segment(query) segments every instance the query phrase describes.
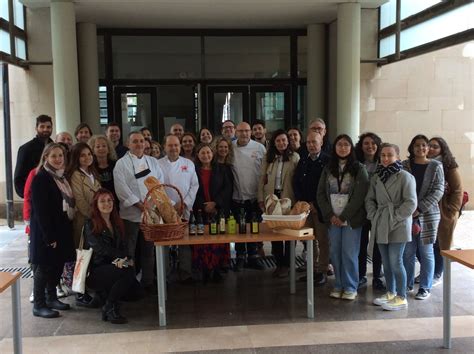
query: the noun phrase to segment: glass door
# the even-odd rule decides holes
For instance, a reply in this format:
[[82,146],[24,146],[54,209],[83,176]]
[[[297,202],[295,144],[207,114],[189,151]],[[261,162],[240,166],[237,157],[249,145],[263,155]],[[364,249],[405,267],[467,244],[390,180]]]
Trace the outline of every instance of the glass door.
[[271,132],[280,129],[287,129],[291,126],[290,107],[290,87],[283,85],[281,86],[251,86],[250,91],[250,99],[251,121],[260,120],[265,120],[267,132]]
[[222,122],[229,119],[235,122],[236,125],[243,121],[249,121],[249,90],[248,86],[207,86],[207,93],[208,103],[207,107],[208,111],[206,124],[201,126],[206,126],[214,131],[217,136],[221,134],[220,128]]
[[125,143],[126,138],[131,131],[136,131],[146,127],[150,129],[155,140],[158,136],[157,111],[157,101],[156,88],[152,87],[114,87],[114,120],[121,125],[122,137]]

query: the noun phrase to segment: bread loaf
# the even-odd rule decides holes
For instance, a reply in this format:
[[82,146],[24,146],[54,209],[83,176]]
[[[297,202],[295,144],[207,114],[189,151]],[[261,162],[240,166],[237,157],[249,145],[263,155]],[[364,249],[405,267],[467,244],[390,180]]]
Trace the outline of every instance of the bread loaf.
[[166,193],[163,188],[153,188],[161,184],[159,180],[152,176],[148,176],[144,181],[145,186],[147,187],[148,191],[153,190],[150,194],[150,196],[165,224],[166,223],[179,223],[180,219],[177,213],[172,204],[170,199]]
[[278,205],[278,198],[276,195],[272,194],[273,195],[267,195],[265,199],[265,213],[268,215],[274,215],[275,209],[278,206],[277,210],[275,211],[281,213],[281,207],[279,206]]
[[291,210],[290,215],[298,215],[300,214],[309,212],[311,208],[309,203],[308,203],[304,201],[300,201],[296,203],[295,204]]

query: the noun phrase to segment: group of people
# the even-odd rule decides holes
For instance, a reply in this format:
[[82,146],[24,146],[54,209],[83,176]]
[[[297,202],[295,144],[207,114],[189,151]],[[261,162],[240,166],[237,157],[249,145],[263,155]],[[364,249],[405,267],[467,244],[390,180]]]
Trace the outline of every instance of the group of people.
[[[138,299],[145,293],[156,293],[153,243],[145,240],[139,228],[147,192],[144,180],[149,176],[177,187],[183,196],[171,189],[165,190],[177,209],[183,212],[182,219],[188,219],[192,211],[201,213],[206,221],[220,213],[238,215],[244,210],[248,222],[264,213],[264,200],[269,195],[309,202],[311,209],[307,222],[315,231],[314,253],[315,286],[325,285],[329,273],[336,276],[330,297],[355,300],[358,288],[367,282],[367,252],[372,249],[374,268],[373,287],[387,292],[374,300],[374,304],[389,310],[407,308],[407,292],[413,291],[415,279],[415,257],[419,257],[421,268],[416,299],[426,299],[442,273],[442,260],[439,255],[439,249],[449,249],[462,197],[462,189],[458,167],[444,139],[415,135],[408,148],[409,157],[401,163],[399,147],[394,144],[385,143],[374,133],[362,133],[356,145],[348,135],[340,134],[331,145],[328,139],[325,122],[319,118],[310,122],[305,140],[299,128],[277,129],[268,136],[264,121],[234,123],[231,119],[222,123],[220,135],[216,137],[210,129],[202,128],[197,136],[175,123],[160,145],[146,127],[127,135],[127,146],[121,145],[120,127],[114,123],[107,125],[104,135],[94,135],[87,124],[81,123],[74,132],[75,140],[67,131],[57,134],[55,142],[51,141],[52,118],[43,114],[36,119],[36,137],[19,148],[14,181],[17,194],[24,198],[24,217],[30,237],[29,253],[34,275],[33,315],[47,318],[55,317],[71,307],[58,299],[65,285],[71,287],[76,248],[83,244],[93,250],[85,294],[76,294],[76,305],[90,307],[102,306],[102,318],[113,323],[126,323],[119,306],[120,301]],[[209,280],[219,282],[230,267],[230,245],[200,245],[178,247],[179,280],[191,283],[198,273],[204,284]],[[234,271],[239,272],[245,267],[260,270],[266,269],[261,260],[263,246],[257,243],[237,243]],[[277,266],[272,276],[279,278],[288,277],[290,257],[289,242],[272,242],[272,250]]]

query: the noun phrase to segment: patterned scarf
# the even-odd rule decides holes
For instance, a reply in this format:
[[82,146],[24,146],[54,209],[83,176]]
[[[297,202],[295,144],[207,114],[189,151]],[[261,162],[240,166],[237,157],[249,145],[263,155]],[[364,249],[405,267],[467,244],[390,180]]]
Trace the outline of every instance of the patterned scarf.
[[402,165],[400,161],[398,160],[393,163],[385,167],[381,164],[378,165],[375,172],[379,177],[384,184],[386,183],[390,176],[391,176],[397,173],[402,169]]
[[71,187],[64,175],[64,169],[56,169],[46,162],[44,165],[44,168],[50,175],[54,180],[57,186],[60,191],[63,198],[63,209],[67,214],[69,219],[72,220],[74,216],[75,208],[75,201]]

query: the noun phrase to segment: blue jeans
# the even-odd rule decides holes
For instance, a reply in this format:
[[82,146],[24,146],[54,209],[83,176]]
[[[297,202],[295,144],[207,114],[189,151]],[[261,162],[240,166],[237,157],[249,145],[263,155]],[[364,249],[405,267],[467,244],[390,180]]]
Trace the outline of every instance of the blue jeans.
[[330,257],[334,268],[335,276],[335,289],[342,290],[349,292],[356,292],[358,287],[359,278],[358,259],[360,249],[361,227],[354,229],[349,226],[338,227],[338,226],[331,225],[328,232],[330,241]]
[[404,248],[405,250],[406,243],[391,243],[387,244],[377,244],[382,258],[387,290],[392,293],[405,298],[406,296],[407,276],[403,262]]
[[423,244],[419,234],[413,237],[412,241],[407,243],[405,249],[403,259],[405,268],[407,275],[407,286],[411,288],[414,286],[415,260],[416,251],[419,251],[420,259],[420,289],[431,290],[434,272],[434,259],[433,244]]

